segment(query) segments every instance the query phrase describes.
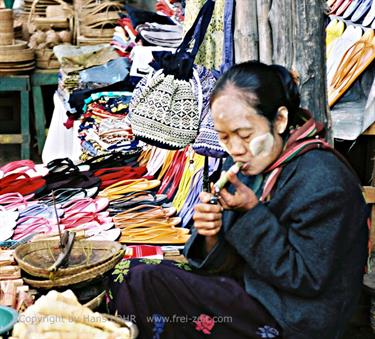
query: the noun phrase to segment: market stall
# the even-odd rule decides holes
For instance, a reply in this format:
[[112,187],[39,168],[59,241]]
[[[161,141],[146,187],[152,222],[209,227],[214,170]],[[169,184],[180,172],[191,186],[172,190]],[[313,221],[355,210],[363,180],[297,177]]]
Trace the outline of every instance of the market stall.
[[[89,1],[25,0],[15,17],[26,25],[28,43],[12,38],[4,47],[0,41],[0,74],[12,62],[12,75],[26,74],[36,67],[58,74],[58,85],[53,97],[54,108],[45,143],[37,141],[43,148],[41,165],[27,159],[8,163],[0,167],[0,289],[0,304],[9,307],[3,310],[10,318],[10,325],[2,330],[16,338],[135,338],[139,332],[133,319],[121,319],[108,314],[105,306],[111,295],[105,292],[108,275],[116,275],[121,282],[130,268],[128,259],[137,258],[147,263],[157,263],[164,259],[189,270],[181,251],[192,233],[194,207],[199,201],[199,193],[212,190],[210,185],[219,180],[227,153],[214,128],[210,107],[210,96],[220,75],[247,53],[234,44],[242,33],[236,27],[241,18],[241,1],[227,0],[188,1],[166,0],[152,1],[151,9],[141,2]],[[341,19],[341,9],[331,1],[330,22],[327,27],[327,57],[328,97],[330,106],[341,107],[340,100],[357,78],[370,69],[375,54],[374,28],[369,28],[375,17],[375,2],[367,8],[365,21],[360,25],[346,21],[355,11]],[[268,37],[253,54],[268,62],[282,59],[284,55],[277,50],[281,32],[274,32],[274,54],[270,53],[271,34],[269,30],[263,30]],[[356,137],[374,122],[374,81],[372,73],[372,89],[363,100],[366,104],[359,127],[349,132]],[[307,71],[300,74],[305,102],[318,89],[325,89],[325,78],[317,79],[313,86],[308,82],[314,77]],[[265,29],[264,14],[277,22],[270,7],[258,2],[257,30]],[[333,108],[333,137],[341,138],[349,133],[345,126],[341,129],[340,111]],[[25,57],[18,60],[2,58],[2,53],[8,57],[9,50],[20,49]],[[8,26],[15,26],[11,10],[0,10]],[[306,68],[325,68],[315,60],[324,60],[318,52]],[[0,34],[15,34],[0,21]],[[37,119],[39,133],[44,133],[45,122]],[[325,107],[325,101],[312,99],[315,106]],[[248,32],[246,44],[254,39],[254,32]],[[328,112],[318,112],[318,118],[325,117]],[[362,30],[356,36],[351,33],[356,30]],[[343,34],[344,22],[348,27]]]

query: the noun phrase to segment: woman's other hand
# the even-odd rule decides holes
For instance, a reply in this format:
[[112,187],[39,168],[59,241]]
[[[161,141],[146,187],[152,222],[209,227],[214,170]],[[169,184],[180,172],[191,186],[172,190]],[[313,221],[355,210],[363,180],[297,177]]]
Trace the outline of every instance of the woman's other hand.
[[244,184],[238,179],[237,175],[229,171],[227,174],[230,183],[234,186],[235,190],[234,194],[229,193],[225,188],[220,191],[219,201],[222,207],[225,209],[235,210],[239,212],[245,212],[250,210],[255,207],[258,203],[258,199],[254,192],[248,187]]

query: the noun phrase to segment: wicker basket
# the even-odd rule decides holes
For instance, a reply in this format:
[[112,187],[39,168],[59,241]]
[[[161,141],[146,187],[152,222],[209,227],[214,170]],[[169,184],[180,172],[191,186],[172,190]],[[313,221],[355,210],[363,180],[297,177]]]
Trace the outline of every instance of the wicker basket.
[[97,296],[85,304],[83,305],[85,306],[92,310],[94,310],[98,308],[102,303],[104,300],[104,299],[106,292],[104,291]]
[[60,64],[53,52],[54,51],[50,49],[46,49],[38,50],[39,49],[35,50],[36,58],[36,64],[37,68],[44,69],[58,69],[60,68]]
[[[69,259],[69,267],[60,269],[54,273],[54,279],[60,278],[69,277],[95,267],[107,262],[117,256],[121,251],[122,247],[118,242],[104,241],[86,241],[82,240],[74,243]],[[55,240],[47,240],[45,241],[36,241],[18,246],[15,252],[14,256],[21,269],[34,277],[40,277],[49,279],[51,273],[48,269],[55,261],[60,251],[59,242]]]
[[[10,9],[0,9],[0,27],[3,26],[7,26],[11,23],[13,26],[13,11]],[[1,27],[0,29],[1,31]]]
[[61,6],[63,11],[66,13],[66,17],[62,18],[60,13],[58,17],[45,17],[46,13],[46,9],[41,13],[36,12],[37,6],[40,0],[34,0],[32,4],[31,9],[29,14],[28,23],[29,32],[31,33],[38,29],[44,30],[52,28],[56,28],[67,29],[73,30],[73,20],[74,12],[72,6],[65,2],[61,0],[54,0],[57,4]]
[[13,43],[14,38],[13,17],[13,11],[9,9],[0,9],[0,46],[9,45]]
[[37,280],[24,277],[23,279],[25,283],[35,288],[46,289],[50,289],[60,287],[65,287],[74,285],[79,283],[86,282],[93,280],[104,274],[113,268],[123,257],[125,252],[124,250],[121,250],[116,254],[109,260],[99,265],[92,267],[88,269],[81,268],[80,272],[75,274],[51,280]]
[[115,1],[106,1],[99,3],[89,0],[84,0],[78,12],[77,25],[77,40],[80,45],[84,45],[105,43],[109,43],[113,36],[114,28],[119,17],[118,13],[120,12],[123,5],[122,3]]
[[111,39],[113,37],[114,31],[114,27],[110,28],[104,28],[108,23],[108,25],[112,24],[113,26],[113,21],[109,21],[101,23],[100,23],[89,26],[82,25],[80,31],[81,34],[87,37],[97,38],[98,37]]

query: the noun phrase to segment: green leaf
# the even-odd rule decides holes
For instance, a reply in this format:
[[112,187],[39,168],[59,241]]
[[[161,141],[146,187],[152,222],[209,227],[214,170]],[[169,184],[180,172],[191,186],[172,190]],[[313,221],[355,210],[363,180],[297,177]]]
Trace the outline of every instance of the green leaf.
[[150,259],[144,258],[146,259],[141,259],[140,262],[150,265],[156,265],[160,264],[162,260],[158,259]]

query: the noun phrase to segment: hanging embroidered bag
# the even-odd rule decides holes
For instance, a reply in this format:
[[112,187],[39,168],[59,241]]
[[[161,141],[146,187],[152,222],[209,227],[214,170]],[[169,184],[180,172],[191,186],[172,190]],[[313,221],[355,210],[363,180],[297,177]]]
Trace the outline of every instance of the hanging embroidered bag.
[[[200,11],[193,25],[186,34],[182,43],[174,54],[166,54],[161,61],[161,69],[155,73],[151,73],[140,81],[135,90],[129,106],[130,111],[129,117],[134,135],[149,144],[168,149],[181,149],[194,141],[198,132],[202,107],[202,93],[201,84],[197,72],[194,68],[194,60],[209,24],[215,4],[214,0],[207,0],[205,4]],[[189,47],[193,42],[193,47],[190,52]]]

